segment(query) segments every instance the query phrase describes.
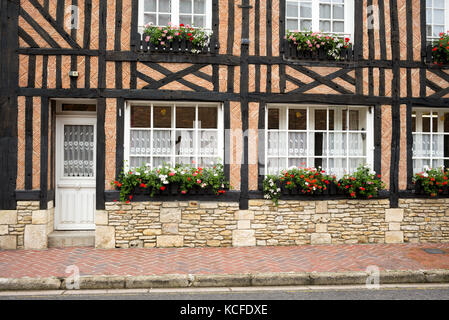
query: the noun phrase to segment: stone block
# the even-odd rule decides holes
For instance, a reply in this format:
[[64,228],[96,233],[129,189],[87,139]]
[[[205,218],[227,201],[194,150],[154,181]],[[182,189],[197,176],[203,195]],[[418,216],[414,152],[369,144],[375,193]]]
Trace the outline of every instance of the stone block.
[[183,236],[177,235],[159,235],[161,236],[157,236],[157,247],[182,247],[183,245]]
[[316,232],[319,233],[326,233],[327,231],[327,225],[325,224],[316,224]]
[[24,235],[24,249],[44,249],[48,247],[48,242],[47,225],[26,225]]
[[160,213],[160,222],[165,223],[176,223],[181,222],[181,209],[177,208],[161,208]]
[[251,226],[250,220],[239,220],[238,219],[237,224],[238,229],[250,229],[250,224]]
[[3,235],[5,236],[0,236],[0,249],[17,249],[17,237],[14,235]]
[[214,209],[218,208],[218,203],[214,202],[201,202],[200,204],[200,208],[207,209]]
[[220,240],[207,240],[207,246],[215,247],[219,247],[221,244]]
[[401,224],[397,222],[390,222],[389,225],[389,231],[400,231],[401,229]]
[[317,201],[315,205],[316,207],[315,213],[319,214],[323,214],[328,212],[328,205],[327,201]]
[[178,234],[178,224],[176,223],[165,223],[167,224],[162,224],[162,233],[167,234]]
[[254,246],[256,245],[255,232],[254,230],[233,230],[232,237],[232,243],[234,247],[247,246]]
[[235,219],[238,220],[253,220],[254,218],[254,212],[247,210],[239,210],[235,212]]
[[104,210],[98,210],[96,211],[95,220],[95,224],[98,225],[108,225],[108,212]]
[[8,230],[8,225],[0,225],[0,235],[7,235],[9,233]]
[[97,248],[101,248],[105,249],[110,248],[115,248],[115,228],[112,226],[96,226],[95,235],[95,247]]
[[331,235],[328,233],[312,233],[311,236],[311,244],[315,245],[316,244],[331,244]]
[[162,233],[161,230],[162,229],[146,229],[144,230],[143,231],[143,235],[146,236],[151,236],[160,235]]
[[37,210],[32,212],[32,224],[37,225],[42,224],[46,224],[48,221],[48,211],[46,210]]
[[0,210],[0,224],[17,224],[17,210]]
[[402,222],[403,220],[403,216],[404,210],[402,209],[386,209],[385,214],[385,221],[388,222]]
[[403,243],[404,241],[403,232],[401,231],[386,231],[385,234],[385,243],[392,244],[399,243]]

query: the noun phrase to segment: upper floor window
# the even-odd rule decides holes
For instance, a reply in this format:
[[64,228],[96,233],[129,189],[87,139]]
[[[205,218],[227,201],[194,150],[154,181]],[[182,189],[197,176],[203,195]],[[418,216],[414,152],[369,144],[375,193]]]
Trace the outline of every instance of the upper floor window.
[[222,162],[224,146],[223,141],[223,132],[222,105],[215,103],[194,103],[182,102],[178,103],[160,102],[134,102],[126,108],[125,119],[125,157],[130,168],[134,168],[147,165],[153,168],[165,164],[173,166],[180,164],[204,167],[209,167]]
[[350,173],[356,170],[359,165],[366,164],[372,165],[373,159],[373,116],[368,107],[324,106],[284,105],[274,105],[268,107],[266,114],[267,137],[266,142],[266,174],[278,174],[281,170],[293,167],[320,167],[329,174],[334,174],[340,177],[346,173]]
[[139,5],[139,26],[142,27],[147,24],[152,24],[158,26],[168,26],[170,22],[173,25],[179,26],[181,24],[207,29],[211,29],[212,23],[212,17],[211,0],[140,0]]
[[413,169],[414,173],[422,172],[426,167],[430,168],[449,167],[449,109],[424,109],[414,108],[412,114],[413,149]]
[[440,38],[440,33],[446,32],[449,26],[449,0],[426,0],[426,31],[427,39],[431,41],[436,40]]
[[301,31],[311,31],[338,34],[352,35],[353,31],[353,6],[354,0],[287,0],[286,5],[286,29],[292,31],[296,30]]

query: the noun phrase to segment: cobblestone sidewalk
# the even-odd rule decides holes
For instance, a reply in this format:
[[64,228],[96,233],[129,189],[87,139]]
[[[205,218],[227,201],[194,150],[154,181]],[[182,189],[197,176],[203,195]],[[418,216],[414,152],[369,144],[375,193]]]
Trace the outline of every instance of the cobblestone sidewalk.
[[[377,244],[373,245],[323,245],[317,246],[309,245],[289,247],[252,247],[230,248],[181,248],[121,249],[67,248],[61,249],[0,251],[0,278],[43,277],[66,277],[66,267],[73,265],[78,267],[81,275],[132,275],[197,274],[224,274],[278,272],[328,272],[365,271],[368,266],[373,265],[378,266],[380,270],[418,270],[449,269],[449,244],[404,244],[390,245]],[[444,254],[431,254],[424,251],[425,247],[444,250]]]

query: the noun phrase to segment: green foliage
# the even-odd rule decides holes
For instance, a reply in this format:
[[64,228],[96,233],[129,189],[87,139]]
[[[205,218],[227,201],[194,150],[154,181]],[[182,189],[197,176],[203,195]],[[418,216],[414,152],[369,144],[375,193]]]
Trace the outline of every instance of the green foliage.
[[415,174],[413,178],[413,182],[420,185],[423,189],[424,193],[432,197],[436,197],[438,194],[443,192],[445,188],[447,188],[449,176],[449,171],[443,169],[445,168],[434,169],[436,168],[426,168],[423,172]]
[[352,47],[352,43],[351,43],[349,38],[342,38],[317,32],[307,32],[291,31],[287,31],[286,34],[285,39],[287,39],[289,43],[296,46],[299,51],[310,52],[317,52],[320,48],[324,50],[329,58],[336,60],[340,60],[341,54],[342,49],[347,49]]
[[432,51],[433,59],[434,64],[439,65],[449,64],[449,33],[440,33],[440,38],[433,43],[433,47]]
[[179,186],[181,194],[186,194],[191,190],[195,188],[204,189],[210,188],[216,195],[224,194],[230,186],[228,181],[226,181],[222,164],[218,164],[211,168],[196,168],[188,166],[178,165],[172,167],[165,165],[150,170],[147,166],[143,166],[134,170],[123,170],[117,180],[113,181],[111,184],[120,190],[120,201],[130,201],[137,187],[149,191],[151,198],[158,191],[165,191],[171,185]]
[[357,171],[352,174],[346,174],[343,178],[338,181],[338,188],[346,194],[353,198],[367,198],[369,199],[377,196],[379,191],[385,189],[385,185],[382,181],[380,175],[378,175],[367,166],[363,165],[358,167]]

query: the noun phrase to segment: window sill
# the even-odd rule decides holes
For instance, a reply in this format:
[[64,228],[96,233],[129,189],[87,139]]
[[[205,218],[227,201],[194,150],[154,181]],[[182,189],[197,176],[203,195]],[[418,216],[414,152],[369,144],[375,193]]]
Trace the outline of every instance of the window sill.
[[354,61],[354,50],[350,48],[346,49],[342,49],[340,56],[336,57],[332,57],[328,56],[326,51],[322,47],[316,51],[307,51],[309,50],[302,51],[298,50],[296,46],[290,42],[284,40],[284,49],[285,47],[284,58],[285,60],[294,61],[300,60],[311,61],[318,61],[341,62],[350,62]]
[[156,45],[146,40],[145,34],[137,34],[137,42],[135,48],[135,52],[139,53],[158,54],[156,53],[165,54],[179,54],[196,55],[213,54],[218,52],[219,47],[214,37],[211,38],[206,46],[195,46],[192,42],[185,39],[176,39],[172,41],[167,43],[167,45]]

